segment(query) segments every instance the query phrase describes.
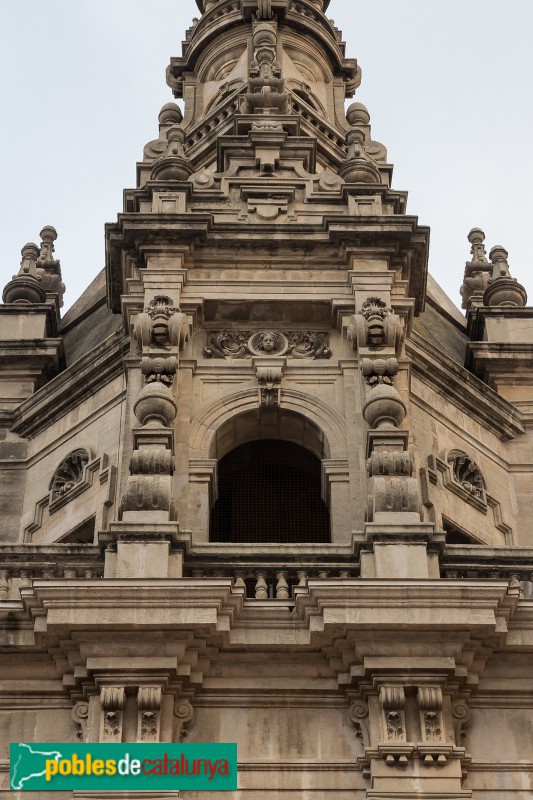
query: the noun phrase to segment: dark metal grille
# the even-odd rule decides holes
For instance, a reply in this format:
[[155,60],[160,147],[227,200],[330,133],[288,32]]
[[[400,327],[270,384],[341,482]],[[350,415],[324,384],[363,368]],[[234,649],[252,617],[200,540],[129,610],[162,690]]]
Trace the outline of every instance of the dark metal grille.
[[218,476],[219,496],[212,513],[211,542],[246,542],[321,543],[330,541],[329,511],[321,497],[321,462],[311,453],[301,446],[281,440],[262,440],[244,444],[227,454],[219,463]]

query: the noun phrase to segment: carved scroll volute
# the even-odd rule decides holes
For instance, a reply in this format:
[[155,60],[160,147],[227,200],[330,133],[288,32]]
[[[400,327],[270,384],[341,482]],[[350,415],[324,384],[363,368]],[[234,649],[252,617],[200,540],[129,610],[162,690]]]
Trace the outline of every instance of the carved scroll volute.
[[356,734],[357,738],[360,738],[364,750],[368,749],[370,745],[369,714],[369,708],[367,704],[361,701],[352,704],[350,711],[350,718],[356,729]]
[[86,701],[81,701],[74,706],[71,713],[71,717],[77,729],[76,732],[76,737],[83,742],[87,742],[87,735],[89,711],[89,703]]
[[471,724],[471,715],[468,706],[463,702],[459,702],[453,705],[452,711],[454,730],[455,745],[458,747],[464,747],[464,740],[467,735],[468,729]]
[[188,340],[190,333],[190,325],[187,315],[182,313],[179,308],[173,307],[171,299],[165,296],[157,296],[144,311],[135,318],[133,332],[134,338],[141,349],[153,346],[159,347],[171,345],[182,349]]
[[135,319],[133,332],[134,338],[141,350],[147,347],[149,347],[152,341],[152,321],[150,317],[146,312],[138,315]]
[[102,710],[100,730],[100,742],[113,742],[118,743],[122,741],[123,719],[123,714],[125,694],[124,687],[105,687],[101,689],[100,698],[100,702]]
[[363,304],[360,312],[351,318],[348,328],[348,338],[354,348],[357,352],[363,348],[389,349],[392,354],[400,355],[403,341],[403,331],[400,317],[379,297],[369,297]]
[[168,321],[168,336],[170,345],[177,346],[181,351],[189,339],[190,333],[190,325],[189,320],[186,314],[179,312],[173,314]]
[[420,711],[420,716],[422,736],[424,742],[430,744],[445,742],[445,735],[442,710],[443,704],[443,697],[441,687],[421,687],[418,691],[418,704]]
[[138,693],[138,712],[137,741],[150,742],[160,742],[162,689],[159,687],[140,687]]
[[403,687],[388,686],[380,687],[379,697],[382,710],[383,719],[384,741],[391,743],[406,742],[405,705],[406,699]]
[[187,736],[189,727],[190,727],[194,720],[194,710],[190,701],[184,698],[180,698],[174,705],[174,715],[175,719],[173,741],[178,742],[182,741]]
[[348,340],[356,353],[362,347],[366,347],[367,336],[366,321],[362,315],[353,315],[350,320],[347,331]]

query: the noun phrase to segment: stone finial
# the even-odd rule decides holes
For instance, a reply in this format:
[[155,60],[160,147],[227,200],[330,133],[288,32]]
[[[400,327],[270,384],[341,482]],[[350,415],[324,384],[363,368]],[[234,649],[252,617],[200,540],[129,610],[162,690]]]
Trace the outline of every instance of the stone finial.
[[47,295],[56,295],[59,307],[63,307],[63,299],[65,291],[65,286],[61,278],[61,268],[59,260],[54,258],[54,242],[58,239],[58,234],[56,230],[53,226],[49,225],[42,229],[40,235],[41,239],[40,252],[37,264],[38,279],[42,280],[42,287]]
[[246,90],[240,99],[240,107],[241,113],[250,114],[268,114],[272,113],[285,114],[290,112],[289,96],[285,89],[285,83],[282,77],[277,53],[278,35],[277,22],[270,21],[266,11],[253,23],[253,56]]
[[172,125],[168,131],[167,136],[168,144],[163,154],[155,161],[152,171],[152,179],[165,181],[169,180],[180,181],[187,181],[190,176],[194,171],[192,164],[186,156],[184,151],[185,135],[184,130],[177,125]]
[[492,269],[492,280],[495,280],[501,277],[511,277],[508,261],[508,253],[504,247],[497,245],[491,249],[489,256],[493,266]]
[[489,255],[492,266],[492,276],[483,297],[483,301],[486,306],[493,307],[525,307],[527,300],[527,294],[525,288],[517,282],[517,280],[511,276],[508,261],[508,253],[502,246],[498,245],[493,247]]
[[473,228],[468,235],[468,241],[472,244],[471,251],[472,257],[471,264],[487,264],[486,252],[484,244],[485,240],[485,234],[481,228]]
[[339,175],[348,183],[381,184],[381,175],[373,159],[368,155],[365,144],[366,140],[365,132],[359,127],[353,126],[347,136],[348,152],[346,161],[339,170]]
[[356,102],[350,105],[346,112],[346,117],[349,125],[353,127],[362,126],[366,126],[370,124],[370,115],[366,107],[361,103]]
[[28,243],[21,250],[22,259],[19,272],[5,287],[2,297],[5,304],[18,304],[29,305],[43,303],[46,299],[46,293],[42,285],[42,279],[37,270],[37,263],[40,253],[38,246],[34,243]]
[[147,427],[167,427],[174,421],[177,411],[177,406],[172,393],[169,388],[160,382],[153,382],[145,385],[141,391],[134,405],[134,412],[141,425]]
[[180,125],[183,120],[183,115],[179,106],[175,103],[170,102],[164,105],[161,109],[158,120],[160,127],[171,125]]
[[470,309],[471,307],[483,305],[483,295],[489,283],[491,270],[491,266],[486,256],[485,243],[485,234],[481,228],[473,228],[468,235],[468,240],[471,245],[471,261],[466,263],[463,283],[460,289],[463,302],[461,306],[465,309]]
[[365,420],[372,429],[379,429],[384,428],[391,429],[398,428],[402,423],[406,415],[406,408],[398,392],[392,386],[382,383],[377,385],[369,392],[363,408],[363,413]]
[[41,243],[39,261],[43,263],[54,261],[53,255],[54,251],[54,242],[58,239],[58,234],[56,230],[53,226],[45,226],[40,233]]

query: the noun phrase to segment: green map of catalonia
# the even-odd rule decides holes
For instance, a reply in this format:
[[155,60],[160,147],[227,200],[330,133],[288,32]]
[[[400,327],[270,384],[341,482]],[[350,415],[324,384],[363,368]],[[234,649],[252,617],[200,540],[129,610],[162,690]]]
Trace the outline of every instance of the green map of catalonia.
[[22,790],[26,782],[32,779],[45,776],[46,768],[46,762],[50,760],[57,761],[62,758],[62,754],[56,751],[47,752],[36,750],[26,744],[18,744],[18,758],[15,763],[12,771],[11,786],[11,790]]

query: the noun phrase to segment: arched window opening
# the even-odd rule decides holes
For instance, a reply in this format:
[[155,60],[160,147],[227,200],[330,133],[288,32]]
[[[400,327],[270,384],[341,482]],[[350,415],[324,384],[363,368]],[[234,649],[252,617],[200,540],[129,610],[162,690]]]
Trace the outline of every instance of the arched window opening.
[[218,497],[211,516],[211,542],[268,543],[322,543],[330,541],[330,528],[329,511],[321,495],[321,462],[315,455],[302,446],[284,440],[264,439],[242,444],[229,452],[220,461],[218,467]]

